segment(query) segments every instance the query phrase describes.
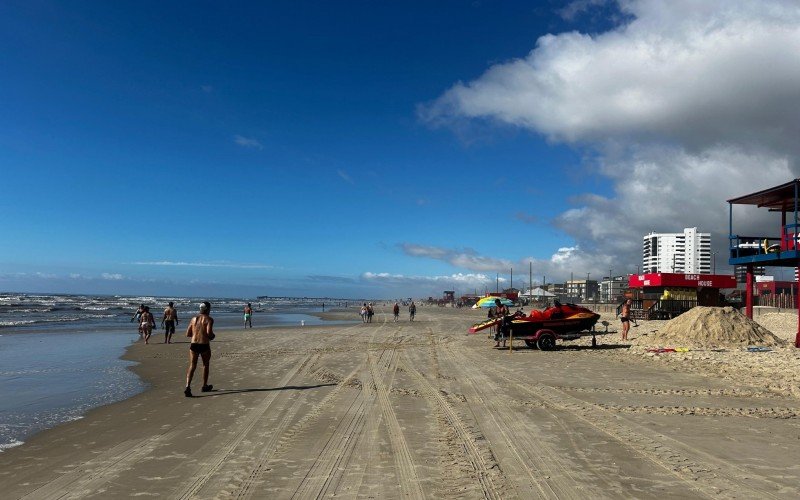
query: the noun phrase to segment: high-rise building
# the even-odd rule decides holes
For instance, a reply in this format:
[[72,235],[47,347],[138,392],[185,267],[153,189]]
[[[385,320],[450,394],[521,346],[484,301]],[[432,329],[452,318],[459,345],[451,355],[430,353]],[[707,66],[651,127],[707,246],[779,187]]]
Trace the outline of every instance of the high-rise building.
[[[734,274],[738,283],[746,283],[746,265],[735,265],[734,268]],[[765,276],[765,266],[753,266],[753,272],[754,276]]]
[[685,228],[682,233],[657,233],[653,232],[643,237],[643,273],[654,273],[661,272],[665,273],[704,274],[711,274],[711,240],[710,233],[699,233],[696,227],[692,228]]

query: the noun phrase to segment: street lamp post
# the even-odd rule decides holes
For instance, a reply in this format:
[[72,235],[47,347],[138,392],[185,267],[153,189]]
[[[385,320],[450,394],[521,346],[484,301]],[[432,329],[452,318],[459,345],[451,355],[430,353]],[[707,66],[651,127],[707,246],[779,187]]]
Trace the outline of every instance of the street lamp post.
[[716,256],[718,252],[712,252],[712,274],[716,274],[715,269],[715,264]]

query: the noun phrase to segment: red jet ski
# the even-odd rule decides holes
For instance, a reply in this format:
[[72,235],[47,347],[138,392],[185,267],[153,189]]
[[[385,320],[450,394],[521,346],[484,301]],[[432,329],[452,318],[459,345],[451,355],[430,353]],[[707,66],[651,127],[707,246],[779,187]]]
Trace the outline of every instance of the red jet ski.
[[[554,305],[542,311],[534,310],[527,316],[519,312],[506,318],[505,323],[500,329],[511,331],[514,338],[524,340],[529,344],[541,344],[540,339],[546,337],[544,342],[548,348],[554,347],[554,342],[556,338],[568,337],[583,331],[591,330],[599,319],[600,315],[586,308],[572,304],[561,304],[554,300]],[[475,333],[482,330],[502,323],[503,318],[495,318],[476,324],[469,329],[469,333]]]

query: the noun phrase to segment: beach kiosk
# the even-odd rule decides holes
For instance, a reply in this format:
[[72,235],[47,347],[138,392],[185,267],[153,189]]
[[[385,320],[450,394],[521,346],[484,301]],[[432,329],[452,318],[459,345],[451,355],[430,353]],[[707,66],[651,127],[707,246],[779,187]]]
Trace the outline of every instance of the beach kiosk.
[[[744,265],[746,269],[746,284],[745,307],[747,317],[752,319],[753,313],[754,266],[775,267],[798,267],[800,263],[800,179],[795,179],[784,184],[728,200],[729,206],[729,240],[730,244],[729,265]],[[734,232],[733,205],[750,205],[780,213],[780,225],[772,234],[741,235]],[[800,349],[800,294],[797,294],[798,310],[798,330],[794,345]]]
[[696,306],[720,306],[720,290],[736,288],[736,280],[734,275],[663,273],[647,273],[629,276],[629,289],[634,292],[633,309],[641,311],[640,317],[648,319],[670,319],[683,313]]

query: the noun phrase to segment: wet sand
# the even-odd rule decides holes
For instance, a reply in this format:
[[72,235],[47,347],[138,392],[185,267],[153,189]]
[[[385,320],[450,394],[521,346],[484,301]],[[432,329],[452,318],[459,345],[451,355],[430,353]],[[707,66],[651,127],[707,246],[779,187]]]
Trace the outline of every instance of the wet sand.
[[[615,335],[604,336],[595,350],[584,341],[572,342],[551,353],[524,348],[511,352],[493,349],[485,334],[464,335],[469,325],[484,318],[484,312],[420,306],[415,323],[393,322],[389,307],[377,310],[373,323],[224,332],[213,342],[212,393],[201,393],[196,375],[194,399],[182,396],[188,344],[134,344],[125,356],[140,363],[135,370],[152,388],[128,400],[91,411],[83,419],[38,434],[22,446],[0,454],[0,488],[3,498],[107,498],[130,497],[201,498],[644,498],[798,498],[800,490],[800,402],[795,393],[771,389],[758,377],[727,377],[725,373],[746,370],[733,357],[709,371],[702,361],[672,362],[673,358],[648,356],[618,342]],[[797,362],[795,351],[786,350],[786,362]]]

